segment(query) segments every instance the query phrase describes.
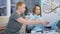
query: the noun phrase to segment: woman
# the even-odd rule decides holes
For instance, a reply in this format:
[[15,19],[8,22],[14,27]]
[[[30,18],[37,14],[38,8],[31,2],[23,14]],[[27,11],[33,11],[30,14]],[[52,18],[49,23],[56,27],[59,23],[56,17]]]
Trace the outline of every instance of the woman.
[[[25,11],[26,10],[25,7],[26,6],[25,3],[21,2],[18,2],[16,5],[16,12],[14,14],[13,12],[9,19],[6,29],[4,30],[2,34],[20,34],[19,31],[24,23],[25,24],[27,25],[28,24],[38,24],[43,23],[41,24],[46,24],[48,23],[46,21],[42,20],[37,20],[39,21],[33,20],[26,19],[24,18],[25,16],[23,14]],[[45,22],[46,22],[46,23],[45,23]]]
[[[33,13],[30,13],[29,19],[32,20],[44,20],[44,18],[41,14],[41,7],[38,5],[37,4],[34,8]],[[28,28],[31,32],[31,30],[36,31],[42,31],[44,27],[43,25],[45,24],[36,24],[34,25],[28,25],[27,29]],[[45,19],[45,21],[46,21],[46,20]]]

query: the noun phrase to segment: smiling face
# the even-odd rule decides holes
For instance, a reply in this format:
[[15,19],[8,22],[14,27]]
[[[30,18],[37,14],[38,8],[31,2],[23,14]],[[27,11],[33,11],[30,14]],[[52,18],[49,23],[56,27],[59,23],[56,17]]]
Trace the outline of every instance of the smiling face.
[[37,6],[35,8],[35,14],[39,15],[40,13],[40,8],[41,7]]

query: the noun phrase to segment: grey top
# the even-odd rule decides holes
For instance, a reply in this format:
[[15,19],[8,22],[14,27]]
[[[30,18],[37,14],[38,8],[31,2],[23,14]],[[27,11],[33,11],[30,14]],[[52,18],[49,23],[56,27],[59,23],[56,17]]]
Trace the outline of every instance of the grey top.
[[15,12],[16,13],[14,13],[11,15],[7,26],[3,33],[4,34],[17,34],[17,31],[18,33],[21,28],[23,24],[16,21],[16,19],[20,18],[18,17],[23,17],[24,19],[24,15],[20,15]]

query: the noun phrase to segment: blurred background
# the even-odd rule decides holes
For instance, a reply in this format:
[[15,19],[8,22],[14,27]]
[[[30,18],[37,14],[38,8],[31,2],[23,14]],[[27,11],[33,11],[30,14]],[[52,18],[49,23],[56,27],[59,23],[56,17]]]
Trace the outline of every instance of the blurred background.
[[0,0],[0,16],[5,16],[3,17],[9,16],[14,12],[16,11],[16,7],[15,7],[17,2],[25,2],[26,4],[26,5],[28,12],[32,12],[33,9],[36,4],[39,4],[41,6],[42,16],[44,16],[46,20],[47,20],[52,23],[53,22],[60,20],[59,16],[60,18],[60,0]]
[[17,2],[25,2],[26,4],[27,9],[28,7],[28,12],[32,12],[33,9],[36,4],[39,4],[41,6],[42,16],[44,16],[46,20],[50,22],[48,25],[50,26],[51,25],[54,23],[57,23],[60,19],[60,0],[0,0],[0,28],[2,26],[6,26],[8,22],[9,18],[9,17],[12,13],[16,11],[16,7],[15,7]]

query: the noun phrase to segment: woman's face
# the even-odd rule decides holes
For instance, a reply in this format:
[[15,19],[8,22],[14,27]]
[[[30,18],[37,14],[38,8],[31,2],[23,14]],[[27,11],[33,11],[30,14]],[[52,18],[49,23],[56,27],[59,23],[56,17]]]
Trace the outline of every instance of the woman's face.
[[40,7],[38,6],[36,6],[35,10],[35,14],[39,15],[40,13]]

